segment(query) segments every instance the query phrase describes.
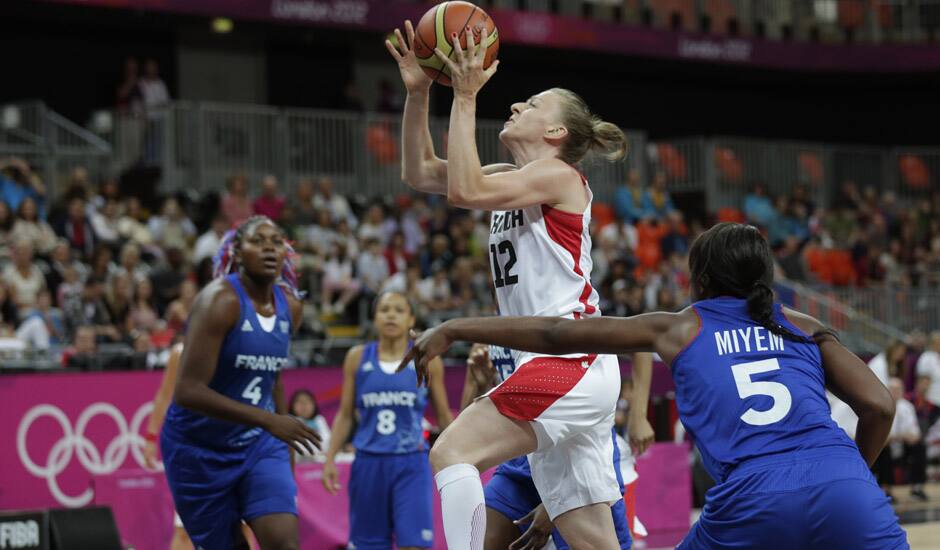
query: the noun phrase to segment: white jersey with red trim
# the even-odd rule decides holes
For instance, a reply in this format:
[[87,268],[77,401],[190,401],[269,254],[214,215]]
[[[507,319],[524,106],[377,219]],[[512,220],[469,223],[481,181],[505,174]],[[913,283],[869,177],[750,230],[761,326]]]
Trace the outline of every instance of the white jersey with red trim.
[[590,216],[592,195],[585,180],[589,200],[584,212],[577,214],[542,205],[492,213],[489,246],[491,269],[500,316],[546,316],[575,318],[599,316],[598,295],[591,284],[590,279],[593,262],[591,257]]

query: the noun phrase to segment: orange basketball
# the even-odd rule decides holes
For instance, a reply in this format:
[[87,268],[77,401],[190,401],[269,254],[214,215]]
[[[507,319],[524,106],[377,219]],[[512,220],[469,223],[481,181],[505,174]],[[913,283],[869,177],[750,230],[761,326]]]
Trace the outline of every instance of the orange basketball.
[[488,36],[484,64],[484,68],[488,68],[497,57],[499,46],[498,32],[492,19],[483,9],[466,1],[449,1],[438,4],[427,11],[420,20],[415,30],[415,41],[413,49],[423,70],[435,81],[446,86],[451,86],[450,71],[446,64],[435,55],[434,49],[438,48],[453,59],[454,48],[450,37],[456,32],[462,48],[466,49],[466,27],[470,27],[474,35],[474,41],[479,47],[483,28],[487,29]]

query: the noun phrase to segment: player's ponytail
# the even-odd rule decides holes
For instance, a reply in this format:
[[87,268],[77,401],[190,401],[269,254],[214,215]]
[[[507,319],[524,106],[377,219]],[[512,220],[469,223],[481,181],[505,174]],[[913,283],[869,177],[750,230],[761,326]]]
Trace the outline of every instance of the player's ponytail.
[[[276,225],[269,217],[257,215],[250,218],[236,228],[226,232],[213,259],[213,278],[224,277],[231,273],[237,272],[239,267],[236,252],[241,243],[244,236],[253,226],[263,222],[267,222]],[[297,265],[299,260],[299,255],[289,243],[285,241],[285,258],[281,274],[277,282],[288,289],[296,299],[303,299],[306,294],[298,289]]]
[[712,227],[697,238],[690,249],[689,263],[693,281],[699,287],[704,298],[730,296],[745,299],[749,317],[772,333],[792,341],[811,342],[808,338],[792,331],[777,321],[774,315],[773,270],[774,266],[769,244],[755,227],[736,223],[721,223]]
[[614,124],[604,121],[592,113],[583,99],[578,94],[563,88],[552,88],[550,91],[562,98],[562,122],[567,130],[568,135],[562,143],[559,158],[572,165],[581,162],[587,154],[593,150],[600,151],[607,160],[614,161],[624,158],[627,151],[627,138],[621,129]]
[[625,157],[628,147],[626,137],[624,133],[620,128],[613,124],[594,117],[593,124],[593,130],[594,136],[591,149],[604,151],[603,156],[610,161],[616,161]]

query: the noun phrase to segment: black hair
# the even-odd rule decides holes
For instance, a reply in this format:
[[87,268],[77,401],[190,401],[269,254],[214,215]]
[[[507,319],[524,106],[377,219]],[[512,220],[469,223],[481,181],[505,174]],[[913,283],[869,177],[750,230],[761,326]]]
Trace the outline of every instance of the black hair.
[[294,408],[297,400],[302,396],[308,396],[311,400],[314,406],[312,415],[310,419],[315,418],[320,412],[319,405],[314,395],[308,389],[298,389],[291,396],[289,404],[288,411],[290,414],[294,414]]
[[753,320],[771,332],[789,340],[805,342],[809,339],[792,331],[774,319],[774,293],[772,288],[774,268],[772,253],[768,243],[755,226],[726,222],[717,224],[697,237],[690,248],[689,263],[693,284],[698,285],[704,298],[730,296],[746,300],[748,313]]

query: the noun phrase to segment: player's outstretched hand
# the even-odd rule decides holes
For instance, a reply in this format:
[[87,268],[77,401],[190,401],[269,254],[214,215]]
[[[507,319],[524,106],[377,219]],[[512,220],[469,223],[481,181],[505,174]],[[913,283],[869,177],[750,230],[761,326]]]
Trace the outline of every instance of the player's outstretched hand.
[[494,385],[496,380],[496,370],[489,356],[489,346],[482,344],[474,344],[468,356],[467,365],[473,380],[479,388],[488,388]]
[[328,459],[324,464],[322,472],[322,482],[327,492],[335,496],[341,488],[341,486],[338,480],[338,471],[335,463],[332,459]]
[[521,519],[514,521],[517,526],[529,525],[526,531],[516,540],[509,546],[509,550],[540,550],[545,546],[553,530],[553,525],[543,504],[539,504],[535,509]]
[[410,20],[405,20],[405,29],[407,42],[398,28],[394,32],[397,44],[393,44],[391,40],[384,41],[386,48],[398,64],[403,82],[408,92],[415,92],[427,90],[433,82],[420,66],[413,50],[415,35],[414,29]]
[[411,361],[414,361],[417,377],[418,387],[429,385],[429,363],[448,349],[453,342],[443,329],[444,324],[420,333],[411,329],[410,337],[416,341],[402,360],[397,370],[399,372],[405,369]]
[[630,419],[628,430],[629,443],[634,456],[637,457],[644,453],[654,440],[654,429],[645,417],[643,419],[637,420]]
[[450,68],[452,85],[455,95],[475,96],[483,86],[497,71],[499,60],[495,61],[487,68],[483,69],[487,48],[483,45],[487,44],[488,32],[486,28],[482,29],[479,48],[475,45],[473,32],[468,28],[466,34],[467,50],[464,51],[456,34],[452,35],[451,41],[454,45],[453,61],[438,48],[435,48],[435,54]]
[[301,454],[307,456],[315,455],[317,449],[321,449],[321,438],[317,432],[298,419],[290,415],[280,414],[272,414],[265,429],[275,437],[284,442]]

